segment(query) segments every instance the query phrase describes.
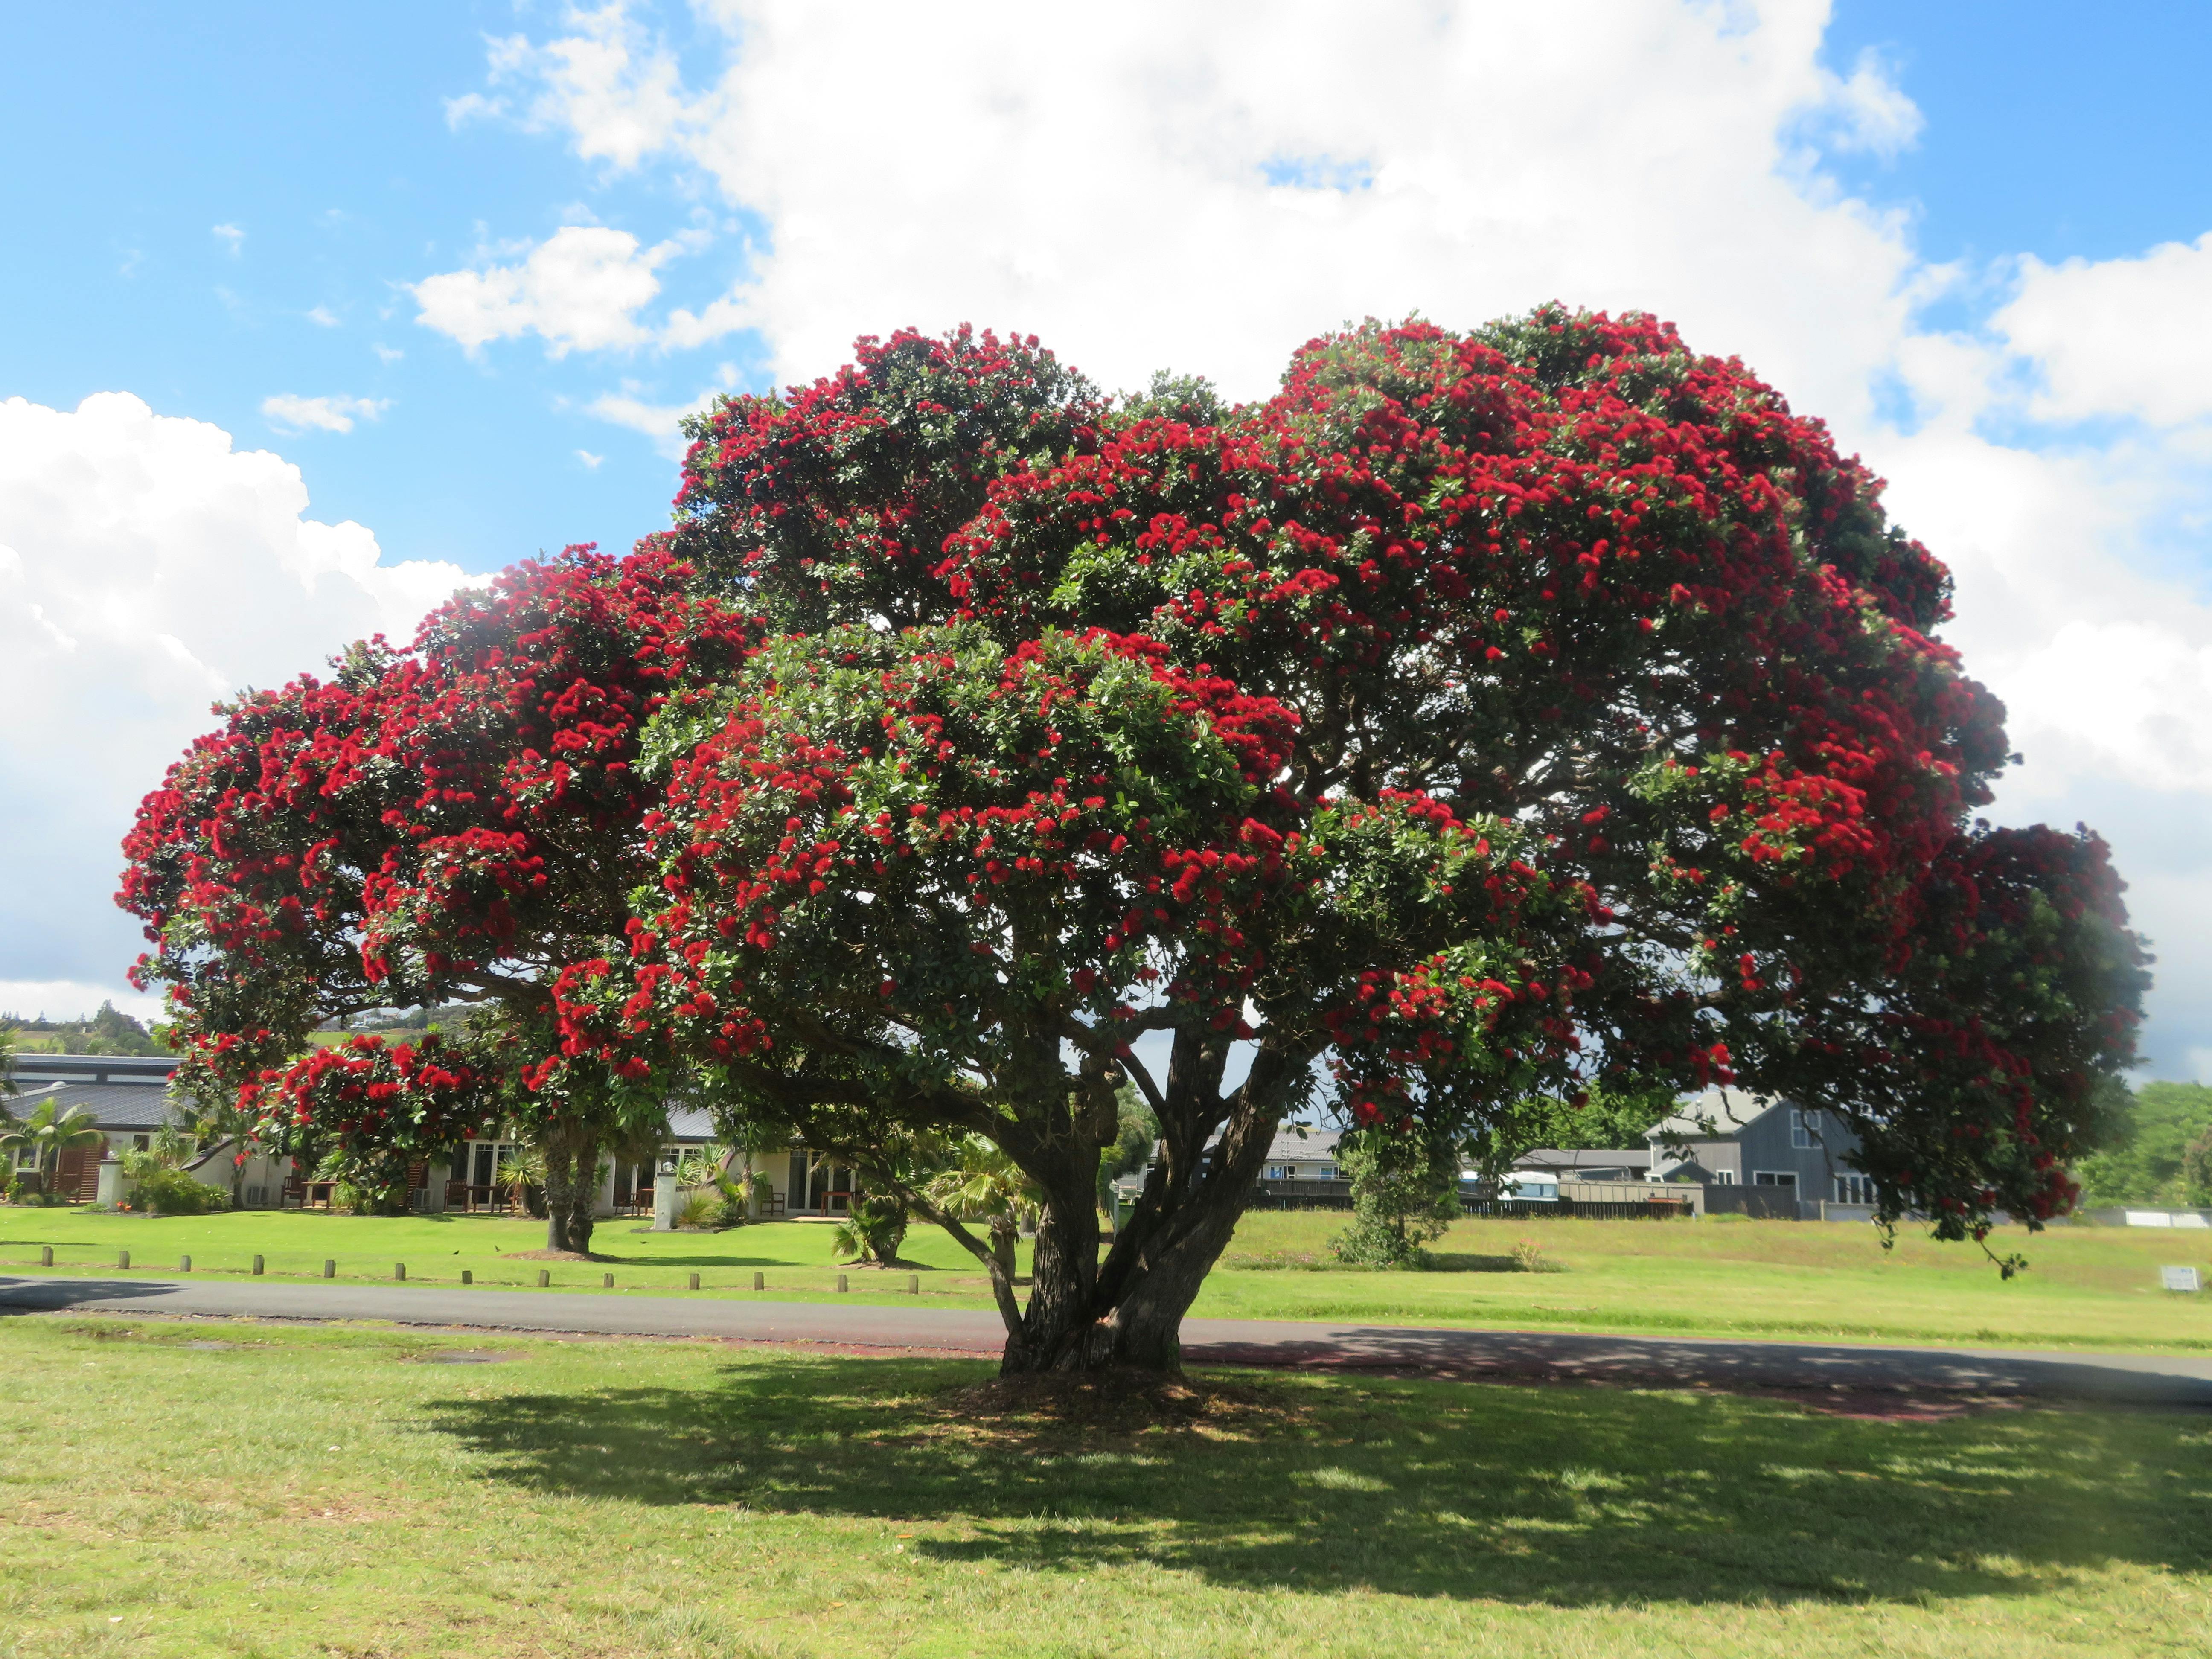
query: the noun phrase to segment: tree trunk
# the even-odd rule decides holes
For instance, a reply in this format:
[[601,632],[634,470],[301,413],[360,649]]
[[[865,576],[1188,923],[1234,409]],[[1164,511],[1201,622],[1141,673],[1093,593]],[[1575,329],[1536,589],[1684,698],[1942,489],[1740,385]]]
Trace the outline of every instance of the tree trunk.
[[592,1230],[599,1147],[595,1138],[586,1131],[563,1126],[547,1130],[540,1140],[546,1171],[547,1249],[587,1254]]
[[[1044,1189],[1044,1213],[1036,1243],[1036,1289],[1002,1354],[1001,1374],[1095,1371],[1118,1368],[1175,1373],[1181,1370],[1180,1325],[1252,1197],[1278,1122],[1312,1056],[1304,1052],[1261,1053],[1231,1101],[1226,1122],[1200,1109],[1176,1113],[1178,1095],[1214,1101],[1225,1050],[1201,1039],[1187,1048],[1179,1041],[1163,1126],[1169,1154],[1155,1169],[1103,1263],[1098,1261],[1099,1229],[1095,1200],[1099,1146],[1079,1135],[1024,1148],[1023,1167]],[[1222,1124],[1222,1137],[1209,1149],[1204,1142],[1213,1124]]]

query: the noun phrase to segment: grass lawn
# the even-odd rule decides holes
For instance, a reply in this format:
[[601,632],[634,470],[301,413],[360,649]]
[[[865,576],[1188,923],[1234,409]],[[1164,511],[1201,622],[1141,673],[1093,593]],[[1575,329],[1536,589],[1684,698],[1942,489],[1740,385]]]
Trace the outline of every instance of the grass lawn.
[[1798,1403],[1690,1392],[1220,1375],[1230,1389],[1180,1421],[983,1410],[960,1392],[989,1376],[983,1364],[832,1358],[702,1344],[514,1340],[458,1357],[445,1339],[368,1326],[304,1328],[46,1316],[0,1320],[0,1656],[2197,1656],[2212,1650],[2212,1421],[2200,1416],[2008,1410],[1914,1421],[1820,1414]]
[[[1359,1273],[1329,1267],[1326,1244],[1346,1218],[1327,1212],[1249,1214],[1193,1311],[1195,1315],[1570,1330],[2212,1352],[2212,1296],[2176,1296],[2158,1287],[2160,1263],[2196,1263],[2212,1278],[2212,1232],[2064,1227],[2032,1236],[2006,1229],[1992,1245],[2028,1255],[2031,1271],[2005,1282],[1978,1250],[1907,1235],[1887,1255],[1868,1226],[1760,1221],[1468,1221],[1441,1244],[1443,1272]],[[557,1289],[596,1291],[608,1271],[622,1292],[684,1293],[690,1273],[701,1274],[703,1295],[748,1296],[757,1271],[770,1300],[833,1300],[837,1271],[823,1223],[774,1222],[717,1233],[654,1234],[634,1218],[602,1222],[592,1241],[603,1263],[544,1263],[511,1258],[543,1245],[543,1224],[478,1217],[377,1218],[269,1212],[173,1218],[0,1207],[0,1273],[37,1267],[40,1245],[53,1247],[57,1272],[113,1271],[118,1249],[131,1251],[133,1273],[170,1275],[187,1253],[198,1274],[242,1274],[258,1252],[270,1275],[315,1277],[329,1257],[343,1279],[388,1281],[404,1261],[410,1281],[453,1285],[466,1267],[479,1285],[532,1287],[542,1266]],[[988,1280],[939,1230],[917,1225],[905,1244],[926,1305],[988,1308]],[[851,1299],[907,1301],[907,1273],[850,1273]],[[1530,1240],[1558,1273],[1513,1272],[1512,1246]]]

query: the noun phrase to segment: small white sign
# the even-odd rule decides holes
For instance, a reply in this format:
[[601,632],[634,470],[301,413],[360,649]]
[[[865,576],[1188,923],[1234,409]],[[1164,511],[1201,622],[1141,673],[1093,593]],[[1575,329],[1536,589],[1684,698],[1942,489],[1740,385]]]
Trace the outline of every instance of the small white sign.
[[2172,1227],[2173,1218],[2167,1212],[2129,1210],[2124,1212],[2125,1225],[2145,1227]]
[[2163,1288],[2169,1291],[2185,1292],[2199,1292],[2202,1289],[2200,1269],[2193,1266],[2164,1266],[2160,1269]]

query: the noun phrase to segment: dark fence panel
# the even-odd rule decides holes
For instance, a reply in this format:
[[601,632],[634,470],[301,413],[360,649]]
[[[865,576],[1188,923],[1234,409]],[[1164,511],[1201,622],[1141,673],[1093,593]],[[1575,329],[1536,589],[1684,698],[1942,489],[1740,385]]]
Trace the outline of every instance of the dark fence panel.
[[[1693,1206],[1686,1200],[1617,1201],[1479,1199],[1463,1196],[1460,1200],[1462,1215],[1484,1218],[1537,1219],[1571,1218],[1612,1219],[1666,1219],[1690,1218]],[[1304,1210],[1350,1212],[1354,1206],[1346,1182],[1278,1182],[1261,1184],[1249,1207],[1262,1210]]]
[[1708,1214],[1739,1214],[1756,1218],[1798,1220],[1800,1215],[1798,1194],[1795,1188],[1765,1187],[1717,1183],[1706,1186],[1705,1197]]

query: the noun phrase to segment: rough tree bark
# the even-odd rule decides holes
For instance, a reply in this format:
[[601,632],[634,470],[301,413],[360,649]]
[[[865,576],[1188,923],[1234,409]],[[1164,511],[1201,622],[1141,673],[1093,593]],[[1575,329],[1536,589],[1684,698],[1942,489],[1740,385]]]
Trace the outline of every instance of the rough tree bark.
[[540,1143],[546,1169],[547,1249],[587,1253],[593,1225],[592,1211],[599,1152],[598,1139],[587,1131],[564,1127],[547,1130]]

